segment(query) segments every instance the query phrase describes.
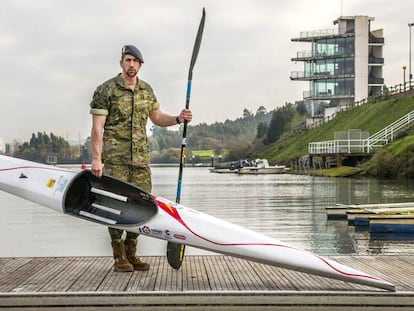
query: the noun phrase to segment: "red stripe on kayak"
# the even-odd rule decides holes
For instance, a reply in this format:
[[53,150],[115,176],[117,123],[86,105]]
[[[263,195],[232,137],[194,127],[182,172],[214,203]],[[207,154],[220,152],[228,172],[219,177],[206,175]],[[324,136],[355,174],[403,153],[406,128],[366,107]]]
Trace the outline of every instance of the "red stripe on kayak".
[[67,172],[71,172],[75,173],[75,171],[71,170],[64,169],[58,168],[49,167],[45,167],[39,166],[41,167],[33,166],[20,166],[20,167],[2,168],[0,168],[0,171],[7,171],[23,169],[39,169],[56,171]]
[[372,276],[368,275],[355,274],[349,273],[342,271],[335,267],[331,264],[324,258],[312,253],[308,252],[307,251],[290,246],[280,244],[268,243],[221,243],[210,240],[198,234],[191,229],[180,216],[177,209],[173,205],[156,199],[155,194],[154,197],[158,206],[184,226],[188,230],[194,235],[201,239],[213,244],[221,246],[266,246],[281,247],[293,249],[298,251],[305,252],[317,258],[323,262],[329,267],[333,270],[338,273],[346,276],[366,278],[375,280],[382,281],[382,279]]

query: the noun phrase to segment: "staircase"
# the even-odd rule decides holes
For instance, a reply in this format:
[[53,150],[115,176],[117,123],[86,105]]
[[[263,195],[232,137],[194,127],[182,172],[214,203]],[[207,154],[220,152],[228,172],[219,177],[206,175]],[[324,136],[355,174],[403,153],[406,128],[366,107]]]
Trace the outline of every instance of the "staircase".
[[367,149],[367,153],[371,153],[376,147],[381,147],[393,141],[397,134],[412,125],[414,118],[414,110],[407,114],[376,133],[372,135],[364,141]]
[[409,127],[413,125],[414,119],[414,110],[413,110],[396,121],[376,133],[365,139],[349,139],[335,140],[316,142],[310,142],[308,146],[308,154],[312,155],[323,154],[331,154],[346,153],[350,154],[355,153],[364,153],[368,154],[372,153],[375,148],[381,147],[393,141],[397,134]]

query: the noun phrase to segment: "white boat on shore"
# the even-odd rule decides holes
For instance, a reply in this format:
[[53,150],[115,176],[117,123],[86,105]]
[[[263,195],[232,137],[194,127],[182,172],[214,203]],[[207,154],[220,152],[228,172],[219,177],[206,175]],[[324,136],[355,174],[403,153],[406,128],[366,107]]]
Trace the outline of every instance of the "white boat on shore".
[[241,174],[278,174],[285,173],[287,169],[286,166],[282,165],[275,165],[273,166],[269,165],[269,163],[267,159],[256,159],[254,162],[254,166],[246,166],[239,168],[238,173]]

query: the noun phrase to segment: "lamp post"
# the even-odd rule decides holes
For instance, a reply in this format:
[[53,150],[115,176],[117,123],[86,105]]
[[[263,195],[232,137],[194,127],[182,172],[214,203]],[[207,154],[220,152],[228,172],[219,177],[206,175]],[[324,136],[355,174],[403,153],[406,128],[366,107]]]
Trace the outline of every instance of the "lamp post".
[[408,23],[409,31],[409,87],[411,91],[412,70],[411,67],[411,27],[414,26],[414,23]]
[[404,66],[402,67],[403,71],[403,88],[405,92],[406,82],[406,66]]

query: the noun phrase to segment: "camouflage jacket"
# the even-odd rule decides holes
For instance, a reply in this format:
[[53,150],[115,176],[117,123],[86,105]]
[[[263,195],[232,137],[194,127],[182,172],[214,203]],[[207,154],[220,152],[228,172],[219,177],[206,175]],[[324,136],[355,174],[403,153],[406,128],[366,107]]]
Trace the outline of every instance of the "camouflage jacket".
[[94,93],[92,101],[90,105],[90,114],[105,115],[106,119],[104,127],[102,155],[103,162],[109,164],[125,164],[143,167],[149,167],[149,149],[146,131],[146,126],[149,115],[152,111],[159,108],[159,104],[150,85],[143,80],[139,80],[134,89],[125,84],[119,75],[98,86]]

